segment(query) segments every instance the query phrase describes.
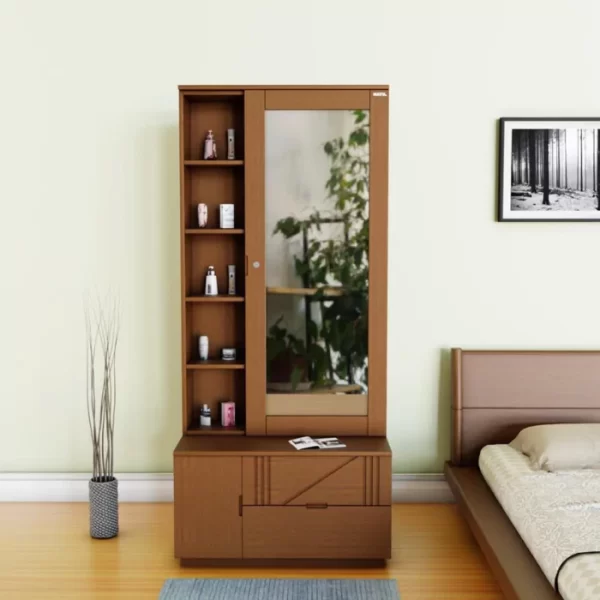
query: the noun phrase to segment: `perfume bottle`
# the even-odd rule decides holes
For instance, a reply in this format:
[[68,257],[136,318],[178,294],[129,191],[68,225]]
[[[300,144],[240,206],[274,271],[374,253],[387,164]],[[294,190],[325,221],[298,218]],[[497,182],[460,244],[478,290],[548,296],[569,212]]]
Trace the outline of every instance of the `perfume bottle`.
[[200,414],[200,427],[206,427],[204,426],[211,427],[211,411],[207,404],[204,404],[201,409]]
[[213,266],[209,266],[207,274],[205,280],[205,295],[210,296],[218,296],[218,287],[216,274]]
[[217,153],[216,142],[214,138],[213,131],[209,129],[204,142],[204,150],[203,155],[205,160],[217,159]]

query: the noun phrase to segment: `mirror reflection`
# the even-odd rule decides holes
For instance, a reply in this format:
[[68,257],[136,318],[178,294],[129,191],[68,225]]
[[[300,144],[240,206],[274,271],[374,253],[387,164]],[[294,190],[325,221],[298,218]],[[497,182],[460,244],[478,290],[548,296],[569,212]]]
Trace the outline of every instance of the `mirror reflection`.
[[364,110],[350,111],[266,111],[266,264],[267,294],[267,393],[285,393],[367,394],[368,386],[369,199],[369,112]]

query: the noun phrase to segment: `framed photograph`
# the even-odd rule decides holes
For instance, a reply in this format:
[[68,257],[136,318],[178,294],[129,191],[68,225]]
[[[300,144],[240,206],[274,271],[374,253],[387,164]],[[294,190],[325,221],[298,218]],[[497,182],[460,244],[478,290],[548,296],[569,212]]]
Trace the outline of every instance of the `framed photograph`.
[[579,118],[573,119],[551,118],[502,118],[500,124],[498,219],[502,221],[600,221],[600,118]]

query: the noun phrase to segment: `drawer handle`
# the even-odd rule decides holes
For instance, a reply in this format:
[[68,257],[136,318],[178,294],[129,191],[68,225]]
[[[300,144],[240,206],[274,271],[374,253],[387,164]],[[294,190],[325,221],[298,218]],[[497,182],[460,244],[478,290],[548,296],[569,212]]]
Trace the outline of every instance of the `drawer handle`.
[[306,508],[309,509],[326,509],[328,508],[328,504],[324,503],[325,504],[306,504]]

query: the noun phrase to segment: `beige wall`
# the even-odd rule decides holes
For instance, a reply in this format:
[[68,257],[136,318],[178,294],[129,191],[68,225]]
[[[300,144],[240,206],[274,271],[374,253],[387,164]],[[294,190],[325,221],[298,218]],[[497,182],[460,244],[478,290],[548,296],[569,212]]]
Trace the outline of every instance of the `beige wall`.
[[267,1],[131,0],[94,3],[77,0],[3,0],[0,4],[0,308],[0,471],[86,471],[91,467],[84,398],[85,385],[82,298],[86,290],[117,290],[122,302],[116,468],[120,471],[168,471],[180,428],[177,101],[177,83],[390,83],[390,199],[389,434],[395,453],[395,471],[439,471],[448,453],[448,346],[491,347],[598,348],[598,224],[499,224],[494,221],[496,118],[502,116],[591,116],[598,115],[597,34],[600,6],[595,0],[477,0]]

